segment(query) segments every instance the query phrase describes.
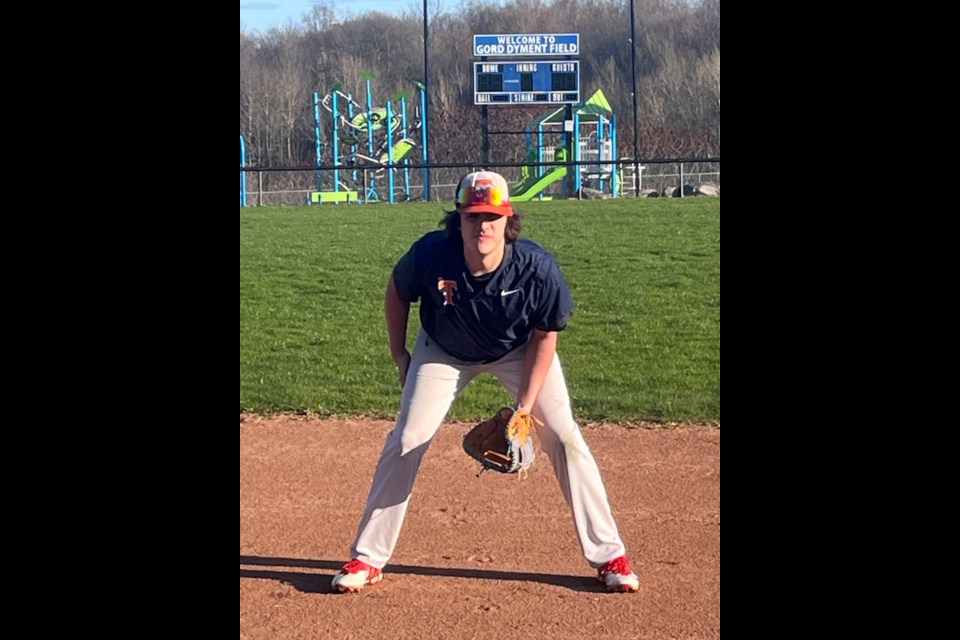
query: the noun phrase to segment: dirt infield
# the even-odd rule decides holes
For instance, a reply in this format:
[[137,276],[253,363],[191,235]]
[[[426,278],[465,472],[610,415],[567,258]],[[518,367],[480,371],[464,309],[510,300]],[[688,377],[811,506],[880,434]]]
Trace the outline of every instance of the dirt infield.
[[321,420],[298,416],[240,416],[240,639],[358,638],[649,639],[720,638],[720,427],[630,428],[608,425],[585,425],[583,433],[598,462],[633,567],[642,583],[636,594],[607,594],[597,583],[580,550],[569,514],[547,457],[541,452],[527,479],[487,472],[477,479],[478,465],[461,450],[460,441],[469,425],[446,423],[424,458],[397,549],[381,583],[358,594],[331,594],[330,579],[348,558],[379,453],[392,423],[378,420]]

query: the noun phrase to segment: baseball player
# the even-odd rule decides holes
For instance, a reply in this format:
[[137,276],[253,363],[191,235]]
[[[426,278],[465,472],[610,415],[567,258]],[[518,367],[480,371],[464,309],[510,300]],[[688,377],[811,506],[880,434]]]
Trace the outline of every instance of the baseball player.
[[[629,565],[597,464],[573,417],[565,380],[556,352],[557,334],[565,328],[574,307],[567,285],[553,256],[534,242],[520,238],[520,215],[512,209],[506,180],[496,172],[480,171],[467,174],[458,185],[455,211],[447,213],[444,229],[426,234],[399,260],[386,287],[385,308],[391,352],[404,390],[396,426],[388,436],[375,471],[367,503],[351,552],[352,560],[331,580],[334,591],[354,592],[381,581],[383,569],[394,552],[421,460],[456,397],[476,375],[486,372],[496,377],[517,400],[517,410],[527,410],[543,424],[535,425],[541,446],[547,453],[572,514],[584,556],[608,590],[634,592],[640,581]],[[405,349],[410,304],[419,300],[421,326],[412,355]]]

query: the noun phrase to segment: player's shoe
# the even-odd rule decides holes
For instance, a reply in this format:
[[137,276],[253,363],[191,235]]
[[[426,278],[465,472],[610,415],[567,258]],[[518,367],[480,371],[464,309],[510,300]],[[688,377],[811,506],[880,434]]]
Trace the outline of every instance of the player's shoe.
[[379,582],[383,578],[381,569],[374,568],[366,564],[359,560],[354,559],[347,563],[339,573],[332,580],[331,587],[333,591],[346,592],[357,592],[365,587],[374,585]]
[[598,570],[597,580],[605,585],[608,591],[617,592],[636,592],[639,588],[639,578],[632,570],[626,556],[621,556],[604,564]]

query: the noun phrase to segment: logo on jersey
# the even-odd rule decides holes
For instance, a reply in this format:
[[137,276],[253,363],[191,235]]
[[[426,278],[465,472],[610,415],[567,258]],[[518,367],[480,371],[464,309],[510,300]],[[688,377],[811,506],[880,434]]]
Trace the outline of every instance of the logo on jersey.
[[454,280],[450,280],[438,279],[438,290],[442,291],[444,301],[443,306],[453,305],[454,301],[453,294],[457,287],[457,282]]

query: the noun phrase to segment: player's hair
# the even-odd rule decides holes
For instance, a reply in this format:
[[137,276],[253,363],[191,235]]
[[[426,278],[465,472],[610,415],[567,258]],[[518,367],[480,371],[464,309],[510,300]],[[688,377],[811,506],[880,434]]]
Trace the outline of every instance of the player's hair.
[[[522,218],[522,214],[514,208],[514,215],[507,218],[505,233],[505,240],[507,244],[511,244],[515,242],[520,235],[522,226],[521,222]],[[438,225],[442,226],[448,234],[460,238],[461,222],[460,214],[456,211],[448,211]]]

